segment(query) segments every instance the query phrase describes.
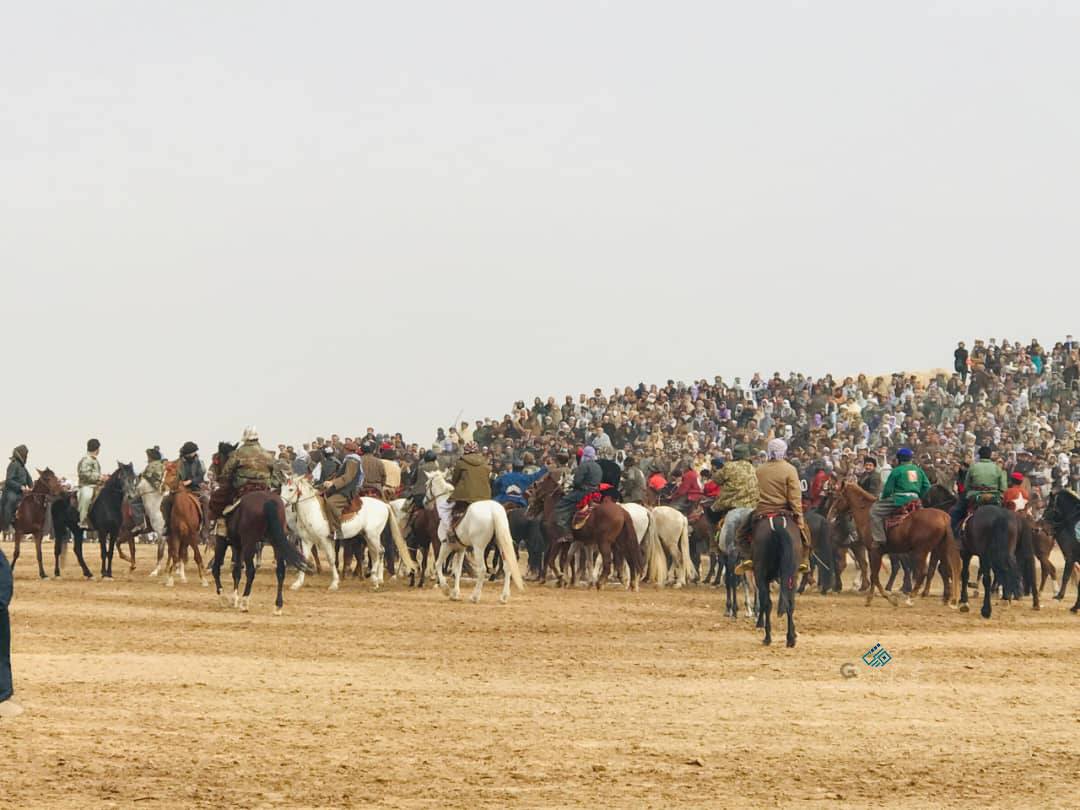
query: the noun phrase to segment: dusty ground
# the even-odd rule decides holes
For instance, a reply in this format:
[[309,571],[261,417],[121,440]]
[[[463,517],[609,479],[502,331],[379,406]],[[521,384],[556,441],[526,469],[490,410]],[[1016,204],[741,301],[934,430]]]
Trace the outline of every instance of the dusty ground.
[[[1080,619],[1052,602],[1039,614],[1025,606],[997,612],[991,621],[947,611],[935,600],[893,609],[879,600],[869,610],[855,594],[802,596],[797,604],[798,648],[764,647],[748,621],[722,619],[722,595],[707,587],[675,591],[558,591],[533,585],[503,608],[489,586],[480,605],[450,602],[438,591],[415,592],[393,582],[381,594],[353,579],[338,594],[325,593],[326,577],[312,577],[302,593],[287,592],[285,616],[272,617],[272,571],[259,571],[252,614],[224,610],[195,582],[169,590],[147,577],[150,549],[140,545],[141,570],[109,582],[82,583],[70,558],[64,580],[43,582],[20,560],[12,612],[17,696],[29,713],[0,727],[6,762],[0,801],[4,807],[263,807],[716,806],[1077,807],[1080,782]],[[894,656],[882,671],[864,666],[859,656],[878,641]],[[842,678],[841,666],[851,662],[856,677]]]

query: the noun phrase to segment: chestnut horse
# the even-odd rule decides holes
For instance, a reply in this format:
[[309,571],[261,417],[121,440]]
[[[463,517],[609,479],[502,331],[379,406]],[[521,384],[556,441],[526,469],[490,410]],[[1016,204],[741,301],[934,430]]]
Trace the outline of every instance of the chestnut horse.
[[584,526],[574,530],[568,535],[556,525],[554,515],[560,492],[558,482],[549,475],[535,485],[534,493],[530,501],[530,509],[542,512],[544,526],[552,540],[544,564],[545,571],[551,566],[556,555],[569,549],[571,542],[577,541],[587,546],[595,546],[599,551],[604,565],[595,586],[599,591],[610,575],[613,549],[617,549],[630,567],[630,578],[626,588],[637,591],[644,562],[631,517],[619,504],[609,500],[605,500],[595,505]]
[[166,574],[165,587],[174,587],[174,570],[178,569],[183,575],[183,550],[190,549],[193,554],[202,587],[207,587],[208,583],[200,550],[201,530],[203,519],[202,508],[196,495],[182,486],[174,495],[170,516],[170,531],[166,539],[168,556],[165,569]]
[[947,604],[952,608],[957,605],[961,561],[957,545],[952,533],[949,515],[937,509],[923,508],[914,512],[901,523],[887,531],[887,541],[884,547],[878,546],[872,538],[870,510],[876,498],[851,481],[840,481],[835,487],[829,513],[830,521],[843,514],[851,514],[858,535],[868,553],[871,586],[867,593],[866,604],[871,604],[875,590],[895,607],[898,603],[897,597],[884,591],[880,581],[881,560],[885,553],[909,554],[915,566],[916,574],[913,592],[918,590],[927,576],[927,559],[931,552],[946,563],[941,575],[946,579]]
[[23,535],[33,534],[40,579],[48,579],[42,561],[42,544],[45,520],[51,500],[62,495],[63,490],[59,480],[50,469],[38,470],[39,476],[30,492],[23,496],[19,503],[12,525],[15,546],[11,564],[13,572],[20,554],[20,548]]

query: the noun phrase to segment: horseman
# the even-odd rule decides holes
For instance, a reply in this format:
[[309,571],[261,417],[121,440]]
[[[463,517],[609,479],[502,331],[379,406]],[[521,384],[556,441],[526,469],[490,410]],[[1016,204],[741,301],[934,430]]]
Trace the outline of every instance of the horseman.
[[750,447],[745,444],[737,444],[732,451],[732,461],[723,464],[714,472],[713,480],[719,487],[719,492],[708,512],[710,521],[715,524],[719,524],[729,511],[738,508],[755,508],[759,501],[758,477],[750,460]]
[[385,500],[389,501],[397,498],[401,488],[401,466],[396,458],[396,451],[391,443],[383,443],[379,449],[380,460],[384,470],[383,496]]
[[571,488],[560,500],[556,508],[555,517],[556,524],[565,531],[569,533],[571,529],[571,523],[574,512],[579,502],[587,496],[597,492],[602,481],[603,473],[601,468],[596,462],[597,452],[590,444],[583,449],[581,461],[574,473]]
[[19,445],[13,450],[7,470],[0,507],[0,530],[5,530],[12,525],[18,506],[24,494],[32,489],[33,482],[26,466],[29,451],[25,445]]
[[491,499],[491,468],[486,459],[481,453],[479,445],[474,441],[465,443],[463,456],[458,460],[451,474],[450,482],[454,489],[450,499],[445,500],[439,510],[440,521],[439,534],[452,542],[456,542],[452,528],[453,518],[464,513],[472,503]]
[[877,460],[871,456],[867,456],[864,460],[862,472],[858,474],[856,481],[859,487],[866,491],[867,493],[876,497],[880,494],[882,487],[881,475],[877,469]]
[[515,458],[512,465],[512,470],[497,477],[492,484],[493,499],[503,505],[509,504],[520,507],[524,507],[528,505],[526,494],[529,488],[547,474],[546,466],[540,467],[536,472],[529,474],[524,473],[524,461]]
[[[799,570],[802,574],[809,570],[809,559],[810,541],[808,529],[802,511],[802,491],[797,470],[786,460],[787,444],[783,439],[775,438],[767,443],[767,461],[757,468],[756,475],[759,494],[754,516],[786,512],[791,514],[799,528],[803,548]],[[742,531],[738,542],[740,561],[736,568],[736,574],[744,573],[752,568],[750,532]],[[753,524],[751,519],[746,528]]]
[[87,517],[97,489],[100,485],[102,478],[100,465],[98,458],[100,451],[100,442],[95,437],[87,441],[87,453],[80,461],[77,468],[79,523],[81,528],[87,528]]
[[328,446],[318,449],[319,458],[318,462],[319,470],[319,474],[315,483],[318,488],[322,488],[326,484],[337,476],[340,470],[341,463],[333,452],[332,448]]
[[[692,465],[688,465],[685,471],[681,473],[679,485],[672,496],[671,506],[685,515],[689,514],[701,499],[703,494],[699,475]],[[677,476],[680,471],[676,471]]]
[[992,449],[988,446],[982,446],[978,452],[979,459],[968,469],[965,481],[965,490],[968,502],[975,509],[982,505],[988,504],[1001,505],[1004,493],[1008,486],[1004,470],[992,459]]
[[871,508],[871,532],[875,543],[883,547],[886,542],[885,520],[911,502],[921,499],[930,488],[930,483],[924,471],[912,461],[913,455],[911,450],[905,447],[899,449],[896,454],[897,464],[890,473],[879,498]]
[[1024,474],[1015,470],[1010,476],[1012,484],[1003,494],[1003,504],[1005,508],[1018,514],[1027,514],[1027,508],[1030,500],[1024,486]]
[[[204,464],[198,456],[198,447],[193,441],[186,441],[179,450],[179,459],[177,463],[176,477],[178,490],[187,490],[196,496],[202,506],[203,514],[203,530],[207,527],[208,502],[202,491],[206,478],[206,470]],[[175,497],[175,493],[171,493],[162,500],[161,508],[165,526],[165,534],[169,534],[171,510]]]
[[377,445],[373,439],[367,439],[360,445],[363,476],[362,492],[365,494],[385,501],[384,488],[386,482],[386,471],[381,459],[376,456]]
[[427,482],[430,474],[439,471],[439,466],[436,451],[428,449],[424,454],[423,458],[412,470],[406,505],[407,515],[406,533],[411,532],[417,515],[424,509],[427,490]]
[[[156,446],[146,450],[147,464],[138,477],[146,482],[155,491],[161,491],[165,473],[165,468],[160,449]],[[130,500],[130,504],[132,512],[133,523],[135,527],[146,527],[147,523],[144,505],[141,497]]]
[[[222,470],[219,486],[210,500],[211,513],[210,517],[214,520],[220,519],[228,507],[250,492],[271,489],[274,472],[274,456],[260,445],[258,430],[253,426],[248,426],[243,433],[241,445],[229,457]],[[227,530],[224,521],[218,521],[217,532],[218,536],[226,536]]]
[[326,512],[332,534],[341,535],[341,519],[344,511],[359,492],[364,480],[362,461],[357,444],[351,440],[345,442],[344,449],[346,454],[339,475],[323,484],[323,492],[327,508]]

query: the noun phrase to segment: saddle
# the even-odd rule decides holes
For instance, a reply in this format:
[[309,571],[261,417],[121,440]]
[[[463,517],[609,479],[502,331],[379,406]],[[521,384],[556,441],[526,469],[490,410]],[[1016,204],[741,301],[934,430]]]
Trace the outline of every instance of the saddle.
[[450,518],[450,533],[456,537],[456,529],[467,512],[471,504],[464,502],[454,502],[452,508]]
[[[386,501],[382,487],[382,485],[374,485],[372,486],[361,486],[357,498],[366,497],[372,497],[384,502]],[[350,504],[351,509],[352,504]],[[359,507],[357,507],[358,512]]]
[[269,491],[269,486],[259,482],[249,482],[236,491],[231,504],[221,511],[222,517],[229,515],[240,503],[246,495],[254,492]]
[[884,523],[886,532],[901,524],[915,512],[923,508],[920,500],[916,498],[911,500],[903,506],[895,513],[887,518]]
[[[362,509],[364,495],[359,491],[344,508],[338,522],[343,523],[355,516]],[[335,521],[331,513],[331,509],[328,504],[325,496],[320,495],[320,503],[322,507],[324,515],[331,526],[335,526]]]
[[788,522],[795,523],[795,515],[792,511],[784,509],[773,509],[760,512],[755,510],[739,529],[738,538],[744,542],[750,543],[754,529],[759,522],[767,519],[771,523],[776,520],[782,521],[781,525],[786,527]]
[[582,528],[586,523],[591,515],[593,510],[598,503],[602,502],[604,495],[600,490],[587,495],[578,502],[575,508],[575,512],[571,522],[572,529],[576,531]]

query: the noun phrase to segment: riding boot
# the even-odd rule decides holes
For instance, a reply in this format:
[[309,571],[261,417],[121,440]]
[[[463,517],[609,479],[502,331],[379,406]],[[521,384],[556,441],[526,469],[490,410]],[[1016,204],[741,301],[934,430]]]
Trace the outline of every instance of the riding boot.
[[740,534],[736,541],[736,548],[739,560],[734,571],[735,575],[742,575],[752,570],[753,566],[751,544],[749,535]]
[[326,510],[326,514],[330,528],[330,538],[331,540],[336,536],[342,536],[342,529],[340,517],[333,508],[329,507]]

